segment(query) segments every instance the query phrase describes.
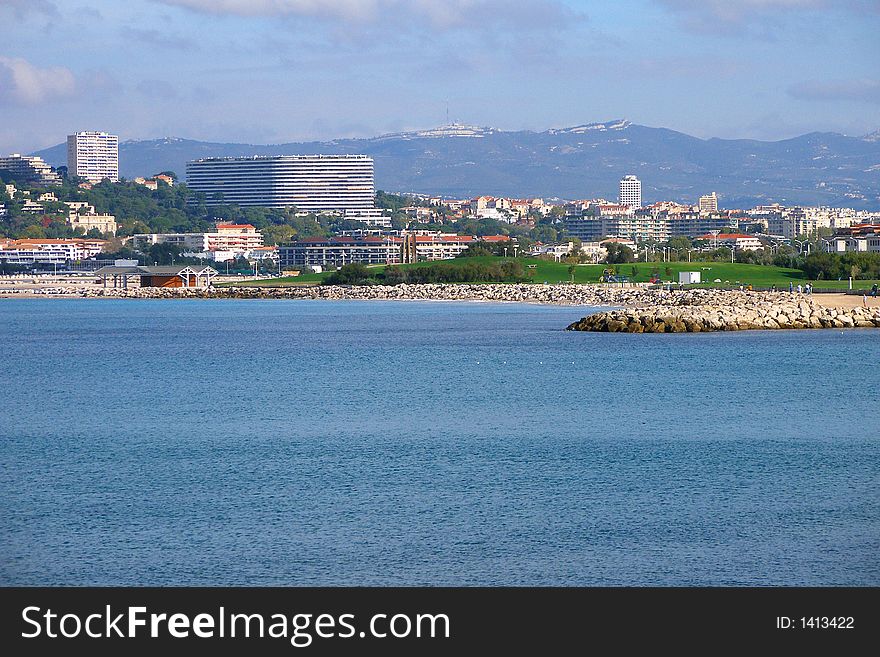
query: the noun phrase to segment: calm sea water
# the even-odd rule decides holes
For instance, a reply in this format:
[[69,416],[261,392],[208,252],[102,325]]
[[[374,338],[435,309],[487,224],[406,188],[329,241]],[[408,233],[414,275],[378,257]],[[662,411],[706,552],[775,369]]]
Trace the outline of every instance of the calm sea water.
[[3,300],[0,311],[0,584],[506,585],[880,585],[880,331],[795,331],[667,335],[589,334],[562,331],[586,309],[521,305],[407,302]]

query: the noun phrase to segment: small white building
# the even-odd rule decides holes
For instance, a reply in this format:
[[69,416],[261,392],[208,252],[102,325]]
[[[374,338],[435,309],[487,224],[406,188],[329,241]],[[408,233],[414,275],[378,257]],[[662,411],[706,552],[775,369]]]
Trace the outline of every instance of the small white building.
[[701,283],[701,272],[697,271],[680,271],[679,274],[679,284],[697,284]]

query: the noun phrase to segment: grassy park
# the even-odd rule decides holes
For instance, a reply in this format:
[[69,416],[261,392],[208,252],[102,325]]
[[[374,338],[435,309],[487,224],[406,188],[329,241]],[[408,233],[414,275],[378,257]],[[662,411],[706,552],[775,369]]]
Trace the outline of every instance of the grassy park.
[[[751,284],[754,288],[766,288],[774,285],[781,289],[787,289],[790,282],[794,285],[805,284],[808,280],[803,270],[752,264],[712,262],[629,263],[616,265],[596,264],[576,264],[571,274],[569,264],[552,262],[534,258],[518,258],[532,282],[553,284],[563,282],[598,283],[607,269],[614,268],[618,276],[622,276],[633,282],[649,282],[656,274],[661,280],[677,282],[679,271],[700,271],[702,281],[701,287],[727,287]],[[233,283],[237,286],[279,287],[320,283],[328,273],[322,273]],[[849,281],[845,280],[833,280],[811,281],[817,289],[847,290]],[[496,256],[481,256],[476,258],[456,259],[456,262],[473,262],[486,264],[505,260]],[[854,289],[868,289],[875,281],[853,281]],[[404,269],[430,266],[437,263],[424,262],[399,266]],[[370,267],[378,271],[384,269],[384,264]]]

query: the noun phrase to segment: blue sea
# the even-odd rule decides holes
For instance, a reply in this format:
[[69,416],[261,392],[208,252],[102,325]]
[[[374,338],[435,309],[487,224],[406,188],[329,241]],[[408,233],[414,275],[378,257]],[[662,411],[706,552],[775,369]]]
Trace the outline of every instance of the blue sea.
[[794,331],[658,335],[600,334],[563,331],[591,308],[481,303],[151,300],[0,300],[0,585],[879,585],[880,576],[880,330]]

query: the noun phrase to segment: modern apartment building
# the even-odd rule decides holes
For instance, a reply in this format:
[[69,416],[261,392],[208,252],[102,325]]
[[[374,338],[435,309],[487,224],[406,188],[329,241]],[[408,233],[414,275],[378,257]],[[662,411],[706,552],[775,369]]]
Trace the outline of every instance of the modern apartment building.
[[357,213],[374,210],[374,164],[372,158],[362,155],[287,155],[199,159],[187,163],[187,184],[194,191],[204,193],[208,205],[235,204],[240,206],[287,207],[294,206],[302,212],[341,212],[350,214],[357,219]]
[[6,157],[0,157],[0,171],[8,171],[17,180],[23,182],[34,182],[47,185],[59,185],[61,181],[60,176],[44,161],[40,157],[32,156],[24,156],[16,152]]
[[585,242],[594,242],[610,236],[626,238],[637,241],[651,240],[664,241],[670,237],[666,220],[659,220],[649,216],[637,215],[618,215],[599,217],[565,217],[564,222],[565,231],[568,236],[577,237]]
[[583,241],[595,241],[608,236],[625,238],[640,241],[650,240],[665,241],[672,237],[683,236],[692,238],[712,230],[721,230],[727,228],[738,228],[738,220],[729,218],[702,216],[696,213],[666,216],[664,212],[657,216],[643,210],[636,213],[595,217],[591,216],[568,216],[562,221],[567,235],[577,237]]
[[641,182],[635,175],[627,175],[619,182],[619,203],[623,205],[638,208],[642,206],[642,201]]
[[431,261],[453,259],[472,245],[482,242],[496,243],[509,240],[508,236],[487,236],[481,237],[451,234],[416,235],[411,233],[403,236],[349,236],[326,238],[306,238],[283,245],[279,249],[279,256],[282,267],[320,266],[325,267],[339,266],[355,262],[367,264],[397,264],[405,262]]
[[401,259],[401,241],[386,237],[339,237],[317,238],[305,238],[279,247],[279,258],[281,269],[308,266],[341,266],[352,263],[375,264],[398,264]]
[[68,155],[68,175],[81,177],[92,183],[98,183],[105,179],[115,182],[119,181],[118,150],[118,137],[104,132],[93,132],[85,131],[69,135],[67,139]]

